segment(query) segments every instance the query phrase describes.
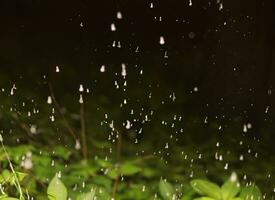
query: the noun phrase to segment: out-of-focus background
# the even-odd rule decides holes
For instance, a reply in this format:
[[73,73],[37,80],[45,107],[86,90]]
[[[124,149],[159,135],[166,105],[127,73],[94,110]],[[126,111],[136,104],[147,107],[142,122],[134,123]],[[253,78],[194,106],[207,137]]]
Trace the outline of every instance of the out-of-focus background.
[[[221,165],[232,162],[231,171],[239,171],[258,181],[270,196],[274,187],[274,159],[275,149],[274,118],[275,50],[274,46],[275,26],[275,4],[274,0],[250,1],[211,0],[157,1],[110,1],[66,0],[52,1],[30,0],[0,0],[0,130],[4,136],[6,144],[12,146],[27,144],[46,146],[67,144],[69,149],[74,147],[75,141],[83,130],[79,99],[83,97],[86,125],[85,129],[87,143],[97,150],[89,150],[89,156],[95,156],[94,151],[103,156],[109,155],[109,146],[100,142],[111,142],[119,152],[119,157],[130,158],[143,151],[158,156],[167,161],[167,169],[176,169],[180,158],[173,157],[173,152],[181,152],[190,147],[190,152],[215,157],[215,153],[222,151],[225,157]],[[204,158],[203,170],[197,170],[199,175],[210,165],[210,161]],[[50,105],[46,103],[49,96],[55,97],[58,102]],[[75,129],[76,137],[70,136],[67,123]],[[127,145],[115,146],[118,142],[117,133]],[[115,127],[115,131],[108,126],[113,123]],[[238,159],[247,154],[248,159]],[[122,73],[124,66],[126,71],[125,77]],[[84,93],[78,89],[83,85]],[[35,128],[37,135],[31,135]],[[235,156],[229,157],[231,151]]]

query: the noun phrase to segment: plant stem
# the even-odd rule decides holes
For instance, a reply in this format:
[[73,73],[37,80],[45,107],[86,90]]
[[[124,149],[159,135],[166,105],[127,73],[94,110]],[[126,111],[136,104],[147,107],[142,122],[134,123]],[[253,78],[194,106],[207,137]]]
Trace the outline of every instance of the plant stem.
[[19,199],[22,200],[24,200],[24,198],[21,186],[20,185],[19,180],[12,164],[8,153],[7,152],[7,151],[3,143],[3,140],[2,135],[0,135],[1,139],[0,141],[1,143],[2,148],[4,151],[6,157],[9,163],[10,168],[13,174],[15,181],[15,186],[19,193],[20,197]]
[[[121,157],[121,153],[122,141],[122,137],[120,133],[118,132],[117,131],[118,136],[117,147],[117,162],[119,162]],[[114,185],[113,186],[112,192],[112,196],[114,199],[118,188],[120,176],[118,176],[115,181]]]
[[83,145],[82,150],[83,157],[86,161],[88,158],[88,150],[86,136],[86,131],[85,120],[84,103],[81,103],[80,106],[80,121],[81,129],[81,133],[82,147]]
[[66,128],[67,128],[68,131],[74,139],[75,140],[77,140],[76,134],[74,133],[73,129],[69,124],[67,120],[62,112],[61,108],[55,97],[52,85],[49,81],[48,86],[49,84],[49,90],[54,104],[57,109],[57,110],[60,115],[61,116]]

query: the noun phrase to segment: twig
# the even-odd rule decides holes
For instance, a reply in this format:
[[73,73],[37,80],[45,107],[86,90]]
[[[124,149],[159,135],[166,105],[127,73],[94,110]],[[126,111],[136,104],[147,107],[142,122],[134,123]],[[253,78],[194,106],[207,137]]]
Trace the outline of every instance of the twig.
[[[122,137],[120,133],[118,132],[117,131],[118,136],[117,149],[117,159],[118,163],[120,161],[121,153],[122,141]],[[114,185],[113,186],[112,192],[112,196],[114,199],[118,188],[119,182],[119,180],[120,176],[118,176],[115,181]]]
[[120,176],[118,176],[115,181],[112,191],[112,198],[114,199],[117,191],[119,182]]
[[80,106],[80,121],[81,129],[81,133],[82,147],[83,145],[82,151],[84,159],[87,160],[88,158],[88,150],[87,146],[86,133],[85,118],[84,107],[84,103],[81,103]]
[[141,157],[133,161],[134,163],[138,163],[143,161],[146,160],[154,158],[154,155],[150,154],[151,155],[147,155],[143,157]]
[[54,104],[57,109],[57,110],[60,115],[61,116],[66,128],[67,128],[68,131],[74,139],[75,140],[77,140],[76,134],[74,132],[72,128],[69,124],[67,120],[62,112],[62,110],[60,106],[55,97],[52,85],[49,81],[48,86],[49,84],[49,90]]

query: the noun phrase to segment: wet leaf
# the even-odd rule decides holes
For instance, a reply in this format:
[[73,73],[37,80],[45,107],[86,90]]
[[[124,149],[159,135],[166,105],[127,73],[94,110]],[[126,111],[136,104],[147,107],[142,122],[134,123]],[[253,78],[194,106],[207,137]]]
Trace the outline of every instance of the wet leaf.
[[55,174],[55,176],[51,181],[48,187],[47,192],[49,200],[66,200],[67,198],[67,190],[65,186],[61,180]]
[[191,185],[196,192],[201,195],[206,195],[212,198],[217,199],[221,199],[221,190],[219,186],[211,182],[205,180],[197,179],[196,179],[191,181]]
[[236,196],[239,193],[240,189],[239,183],[237,181],[233,181],[229,180],[227,181],[223,184],[221,188],[223,200],[229,200]]
[[128,162],[124,163],[121,167],[121,172],[122,174],[127,176],[135,174],[141,171],[141,168],[130,162]]
[[252,200],[250,199],[257,200],[262,200],[262,194],[259,188],[255,185],[251,185],[244,187],[242,190],[240,194],[240,198],[244,199],[245,200]]
[[159,190],[161,197],[165,200],[171,200],[173,196],[174,192],[173,186],[169,183],[167,181],[161,180],[160,180],[159,185]]

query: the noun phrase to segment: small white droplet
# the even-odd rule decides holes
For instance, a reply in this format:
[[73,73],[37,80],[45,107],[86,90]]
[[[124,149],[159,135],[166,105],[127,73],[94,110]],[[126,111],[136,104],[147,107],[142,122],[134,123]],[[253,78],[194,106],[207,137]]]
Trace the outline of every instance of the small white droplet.
[[112,23],[111,26],[111,31],[116,31],[116,27],[114,23]]
[[57,174],[57,177],[60,178],[61,178],[62,174],[60,170]]
[[244,160],[244,156],[242,155],[240,155],[239,160],[242,161]]
[[77,150],[81,149],[81,145],[79,140],[76,140],[75,147],[76,151]]
[[159,44],[160,43],[162,45],[166,44],[165,43],[164,37],[162,36],[160,36]]
[[32,134],[36,134],[37,133],[37,129],[36,125],[31,125],[30,130],[30,131]]
[[219,5],[219,10],[220,12],[223,8],[223,4],[221,2]]
[[102,65],[100,69],[100,72],[105,72],[105,65]]
[[192,6],[192,0],[189,0],[189,6]]
[[57,73],[61,71],[60,70],[59,66],[56,66],[56,71]]
[[82,84],[80,84],[79,88],[79,92],[83,92],[84,90],[84,88]]
[[122,14],[119,10],[117,13],[117,19],[122,19]]
[[84,103],[82,94],[80,94],[79,103],[82,104]]
[[247,127],[246,123],[243,127],[243,132],[246,133],[247,131]]
[[237,173],[236,172],[232,172],[230,178],[231,183],[232,182],[236,182],[238,178],[237,175]]
[[126,71],[126,66],[123,62],[121,65],[122,68],[121,75],[125,78],[127,74]]
[[127,120],[126,123],[126,129],[130,129],[131,128],[131,124],[129,120]]
[[227,170],[228,168],[228,163],[226,163],[224,169]]
[[48,104],[52,104],[52,100],[51,96],[48,96],[47,101]]

